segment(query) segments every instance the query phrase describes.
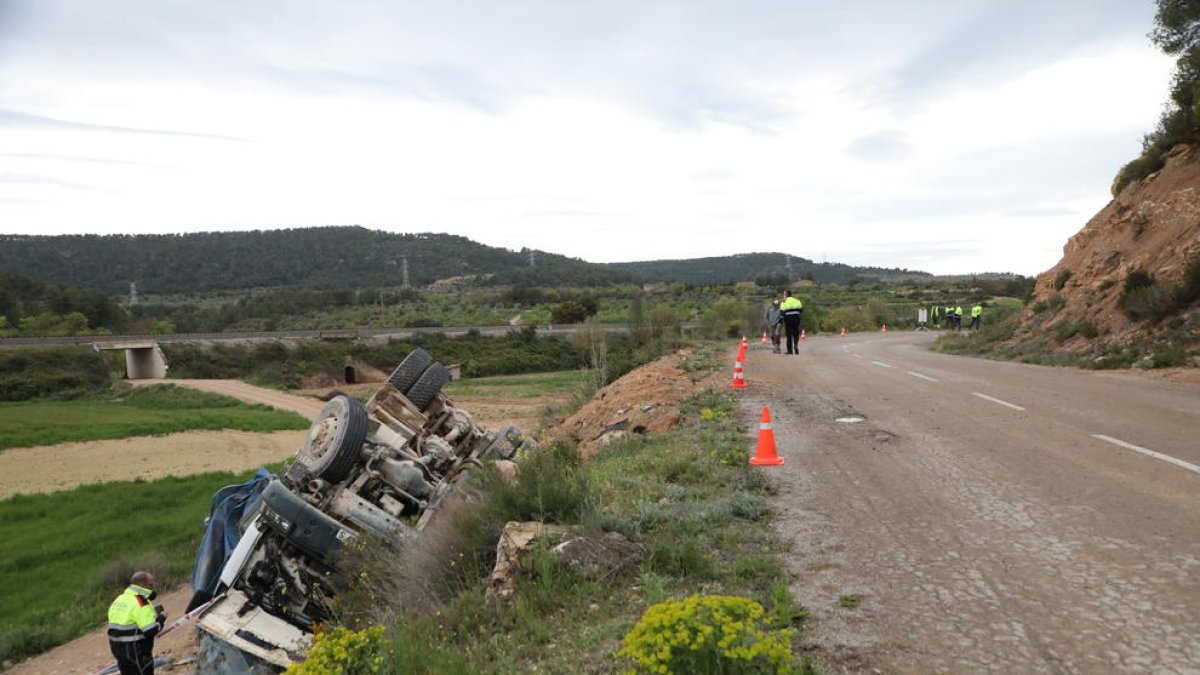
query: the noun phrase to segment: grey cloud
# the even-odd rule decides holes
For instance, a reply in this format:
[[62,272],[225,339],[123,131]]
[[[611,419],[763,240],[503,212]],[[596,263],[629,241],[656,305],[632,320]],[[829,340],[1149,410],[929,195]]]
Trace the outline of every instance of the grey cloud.
[[922,106],[933,94],[970,83],[975,86],[990,84],[1037,66],[1098,47],[1106,42],[1129,36],[1131,26],[1140,26],[1142,35],[1152,27],[1154,4],[1121,0],[989,0],[985,2],[951,3],[939,7],[932,3],[921,11],[947,10],[954,18],[950,27],[927,48],[910,56],[890,71],[870,82],[861,83],[861,89],[888,103],[901,107]]
[[1059,207],[1055,207],[1033,206],[1034,207],[1012,209],[1002,213],[1003,217],[1014,218],[1029,218],[1068,215],[1073,215],[1077,213],[1075,210]]
[[117,159],[88,157],[47,153],[20,153],[9,152],[0,153],[0,157],[5,157],[17,159],[45,160],[75,162],[108,165],[119,165],[161,169],[166,168],[174,168],[156,163]]
[[72,121],[0,108],[0,128],[37,128],[58,130],[111,132],[156,135],[243,142],[245,139],[213,134],[104,125]]
[[718,181],[731,178],[736,175],[733,171],[721,168],[706,168],[693,173],[691,177],[694,180],[699,182]]
[[33,185],[47,185],[75,190],[86,190],[95,189],[91,186],[82,184],[44,176],[11,172],[0,172],[0,184]]
[[526,217],[547,218],[560,218],[564,217],[577,218],[618,217],[625,215],[617,212],[597,210],[550,210],[534,211],[526,213]]
[[903,159],[911,154],[913,149],[906,136],[903,132],[896,130],[883,130],[863,136],[851,142],[846,149],[847,153],[857,158],[868,161],[883,161]]

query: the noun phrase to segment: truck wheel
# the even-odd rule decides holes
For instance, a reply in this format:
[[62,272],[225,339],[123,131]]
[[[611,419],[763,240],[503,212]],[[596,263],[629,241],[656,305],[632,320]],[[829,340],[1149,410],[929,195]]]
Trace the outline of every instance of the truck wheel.
[[358,458],[367,433],[367,412],[365,406],[355,399],[343,395],[334,397],[322,409],[314,421],[305,440],[302,454],[310,471],[325,480],[335,483],[344,480],[349,474]]
[[418,380],[414,383],[407,395],[409,399],[417,409],[423,412],[429,405],[445,383],[451,378],[449,372],[441,363],[435,363],[428,367]]
[[433,362],[431,355],[423,349],[419,348],[409,353],[402,361],[388,378],[388,382],[402,393],[407,393],[421,375]]

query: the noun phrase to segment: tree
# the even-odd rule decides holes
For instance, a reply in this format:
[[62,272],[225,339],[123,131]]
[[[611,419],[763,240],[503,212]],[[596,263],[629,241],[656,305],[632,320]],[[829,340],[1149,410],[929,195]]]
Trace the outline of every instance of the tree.
[[1193,0],[1158,0],[1158,7],[1155,18],[1155,27],[1150,36],[1155,45],[1170,55],[1179,55],[1192,50],[1200,43],[1200,4]]
[[552,323],[559,324],[573,324],[583,322],[589,315],[586,308],[582,304],[572,301],[560,302],[552,308],[550,319]]
[[1200,100],[1200,4],[1194,0],[1158,0],[1154,28],[1150,34],[1151,41],[1167,54],[1177,57],[1176,68],[1171,85],[1170,99],[1154,131],[1143,137],[1143,151],[1141,156],[1126,164],[1118,173],[1112,185],[1112,192],[1114,196],[1133,181],[1146,177],[1163,166],[1165,154],[1177,144],[1194,140],[1200,128],[1197,123],[1200,118],[1198,107]]

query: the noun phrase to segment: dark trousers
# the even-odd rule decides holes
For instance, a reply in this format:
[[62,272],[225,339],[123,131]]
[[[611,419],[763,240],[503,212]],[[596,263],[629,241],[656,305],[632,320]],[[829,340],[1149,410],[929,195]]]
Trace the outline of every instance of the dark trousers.
[[978,330],[980,326],[980,317],[976,316],[971,318],[970,328]]
[[152,640],[147,639],[134,642],[110,642],[110,649],[116,659],[121,675],[154,675],[154,662],[152,654],[153,648]]
[[784,321],[786,336],[786,354],[798,354],[798,349],[801,321],[801,317],[789,315],[784,317]]

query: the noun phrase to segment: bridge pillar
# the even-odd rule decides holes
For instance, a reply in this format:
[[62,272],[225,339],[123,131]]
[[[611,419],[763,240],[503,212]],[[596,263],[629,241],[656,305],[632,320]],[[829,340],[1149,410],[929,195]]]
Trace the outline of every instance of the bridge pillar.
[[122,341],[92,343],[95,350],[121,350],[125,351],[126,369],[126,378],[131,380],[140,379],[161,379],[166,377],[168,367],[165,356],[157,342],[152,340]]
[[131,347],[126,349],[126,375],[129,380],[142,379],[161,379],[166,377],[167,367],[165,356],[157,343],[149,347]]

